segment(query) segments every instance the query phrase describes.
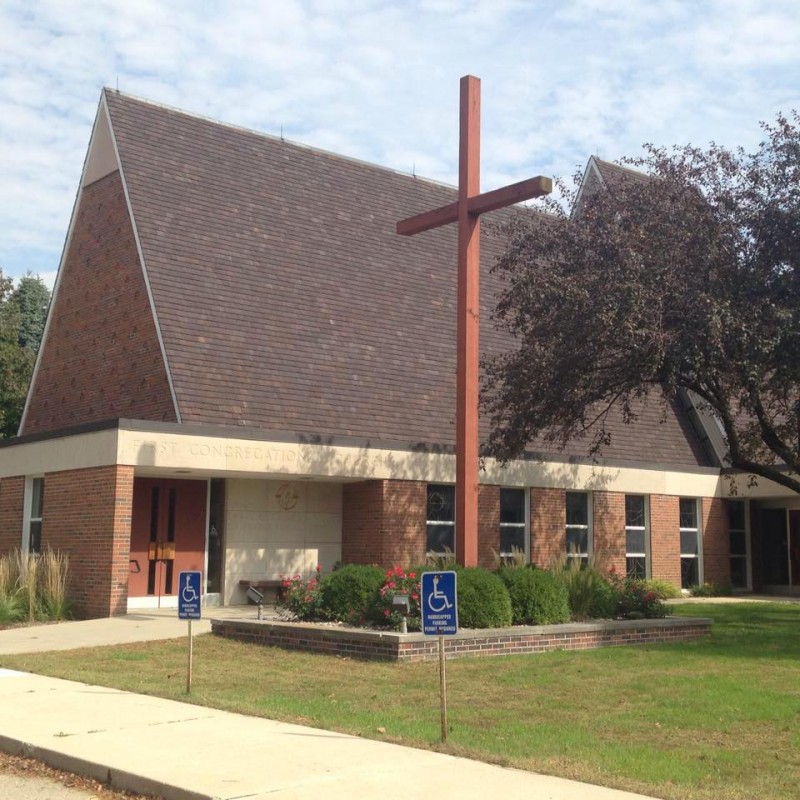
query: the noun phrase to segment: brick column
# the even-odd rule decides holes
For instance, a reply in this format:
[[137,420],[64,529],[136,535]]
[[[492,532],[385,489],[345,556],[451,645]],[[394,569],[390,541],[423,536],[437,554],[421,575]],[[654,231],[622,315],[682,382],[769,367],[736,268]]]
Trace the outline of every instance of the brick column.
[[133,467],[115,465],[45,474],[42,544],[67,553],[70,557],[69,595],[77,602],[79,612],[86,617],[103,617],[126,613],[133,492]]
[[495,553],[500,553],[500,487],[495,485],[479,485],[478,500],[478,565],[492,570],[496,566]]
[[423,481],[404,481],[388,480],[384,482],[384,511],[381,537],[383,544],[383,567],[401,566],[406,568],[419,566],[425,563],[426,549],[427,484]]
[[23,475],[0,479],[0,555],[10,552],[20,547],[22,543],[24,505],[24,491],[25,479]]
[[656,579],[665,580],[680,588],[681,584],[679,498],[675,496],[650,495],[651,552],[652,566],[652,577]]
[[724,500],[718,497],[707,497],[701,499],[702,517],[703,568],[703,581],[725,584],[730,584],[730,544],[728,515]]
[[373,480],[347,484],[343,488],[342,533],[342,559],[345,563],[374,564],[387,568],[394,566],[411,567],[425,562],[427,495],[427,483],[418,481]]
[[343,484],[342,513],[342,559],[343,563],[366,564],[380,564],[382,560],[383,496],[383,480],[357,482]]
[[530,514],[531,562],[542,568],[548,567],[555,561],[566,556],[566,532],[565,489],[531,488],[530,505]]
[[625,494],[616,492],[596,491],[593,495],[593,531],[595,559],[602,569],[609,570],[613,567],[619,576],[624,577],[626,573],[625,499]]

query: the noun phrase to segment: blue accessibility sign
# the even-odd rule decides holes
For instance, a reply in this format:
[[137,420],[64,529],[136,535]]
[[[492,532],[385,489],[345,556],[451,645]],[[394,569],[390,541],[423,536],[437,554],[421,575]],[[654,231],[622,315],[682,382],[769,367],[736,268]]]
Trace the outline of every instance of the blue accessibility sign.
[[426,572],[422,574],[421,583],[421,608],[422,630],[425,635],[455,635],[458,631],[457,598],[457,575],[455,571],[444,571],[440,572]]
[[179,618],[188,620],[201,618],[201,581],[202,573],[199,571],[181,571],[179,575],[178,602]]

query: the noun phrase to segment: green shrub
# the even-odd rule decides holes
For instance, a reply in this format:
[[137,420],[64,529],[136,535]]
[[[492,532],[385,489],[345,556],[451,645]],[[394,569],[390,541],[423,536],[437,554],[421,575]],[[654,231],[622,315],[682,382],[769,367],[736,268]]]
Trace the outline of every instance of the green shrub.
[[309,621],[316,620],[321,618],[320,608],[321,604],[320,581],[321,571],[318,565],[313,578],[307,579],[298,574],[291,576],[281,575],[281,588],[276,597],[275,606],[277,612],[282,616],[303,621]]
[[522,625],[542,625],[569,622],[570,612],[566,587],[549,571],[531,569],[503,568],[497,574],[506,586],[510,598],[513,624]]
[[27,615],[27,607],[25,602],[21,596],[17,593],[6,593],[4,592],[0,594],[0,625],[4,625],[11,624],[23,621]]
[[457,570],[457,598],[459,626],[471,628],[509,627],[512,623],[512,609],[509,594],[503,581],[494,573],[480,567],[470,567]]
[[404,570],[398,566],[388,570],[385,574],[383,584],[379,590],[375,611],[375,623],[384,625],[400,631],[403,617],[393,604],[393,599],[398,596],[407,596],[409,600],[409,612],[406,618],[408,631],[419,631],[421,627],[420,594],[420,587],[421,575],[415,570]]
[[597,568],[591,564],[584,564],[582,559],[565,559],[561,565],[554,568],[554,576],[563,583],[567,591],[570,610],[572,618],[579,621],[588,619],[595,616],[604,618],[614,616],[616,604],[616,593],[609,583]]
[[618,600],[617,609],[618,615],[626,619],[661,618],[666,616],[666,607],[655,591],[649,589],[645,581],[626,580]]
[[660,600],[675,599],[682,597],[682,593],[679,587],[672,583],[661,579],[649,579],[644,582],[648,589],[655,592]]
[[730,586],[713,582],[707,582],[701,585],[691,587],[690,592],[691,596],[696,597],[712,597],[729,596],[733,593]]
[[606,578],[602,574],[598,573],[595,581],[592,587],[592,593],[589,610],[589,617],[593,619],[612,619],[617,616],[618,602],[620,594],[619,589]]
[[356,625],[374,617],[379,598],[379,591],[384,584],[385,574],[384,570],[376,566],[351,564],[342,567],[322,578],[319,585],[320,595],[319,612],[324,618]]

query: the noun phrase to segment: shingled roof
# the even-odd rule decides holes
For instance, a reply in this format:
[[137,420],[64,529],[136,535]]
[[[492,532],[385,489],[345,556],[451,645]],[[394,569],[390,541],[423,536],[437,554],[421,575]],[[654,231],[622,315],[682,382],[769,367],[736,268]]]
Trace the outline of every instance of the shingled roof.
[[[396,235],[396,221],[455,200],[455,189],[390,170],[180,112],[105,89],[110,126],[139,244],[181,423],[288,432],[310,436],[351,436],[378,442],[452,446],[454,442],[456,231],[454,225],[409,238]],[[650,403],[633,429],[614,422],[608,459],[689,466],[708,463],[681,410]],[[499,284],[489,271],[504,246],[498,236],[482,236],[482,352],[485,357],[513,344],[493,328],[489,315]],[[573,443],[565,454],[585,457],[586,443]]]

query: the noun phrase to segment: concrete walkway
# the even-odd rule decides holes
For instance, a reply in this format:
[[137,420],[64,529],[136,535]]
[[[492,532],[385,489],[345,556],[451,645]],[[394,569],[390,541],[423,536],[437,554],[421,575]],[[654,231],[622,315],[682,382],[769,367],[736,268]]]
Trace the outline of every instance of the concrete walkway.
[[[36,757],[52,766],[96,778],[119,788],[172,800],[306,798],[334,800],[391,796],[395,800],[417,800],[429,793],[438,800],[484,798],[489,794],[507,797],[535,797],[539,800],[633,800],[642,796],[377,741],[225,712],[173,701],[8,670],[0,669],[0,747],[8,752]],[[40,650],[186,636],[186,623],[175,620],[173,614],[134,614],[125,618],[42,626],[20,639],[19,630],[0,631],[0,653]],[[252,607],[226,613],[254,614]]]

